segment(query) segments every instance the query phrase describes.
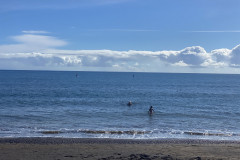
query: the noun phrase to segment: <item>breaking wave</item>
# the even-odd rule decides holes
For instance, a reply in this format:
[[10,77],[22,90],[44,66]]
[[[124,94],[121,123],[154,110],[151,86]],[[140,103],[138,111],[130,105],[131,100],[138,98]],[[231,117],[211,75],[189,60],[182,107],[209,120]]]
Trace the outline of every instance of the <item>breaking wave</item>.
[[54,134],[69,133],[78,133],[93,134],[119,134],[117,135],[125,134],[130,135],[143,134],[147,134],[151,132],[149,131],[136,131],[132,130],[126,131],[116,131],[112,130],[108,131],[100,130],[64,130],[66,131],[61,130],[57,131],[59,130],[52,130],[47,131],[40,131],[40,133],[45,134]]
[[81,138],[81,135],[84,134],[86,138],[89,135],[120,135],[118,136],[125,135],[130,135],[128,136],[137,135],[135,136],[140,135],[138,136],[144,135],[149,138],[161,138],[162,135],[172,135],[178,137],[180,136],[178,135],[183,135],[184,137],[188,136],[187,137],[197,136],[204,137],[212,136],[219,137],[229,137],[240,136],[240,134],[238,133],[232,133],[210,132],[208,131],[204,132],[184,131],[171,131],[155,130],[151,131],[131,130],[122,130],[124,131],[116,130],[93,130],[83,129],[75,130],[64,129],[60,130],[49,130],[39,131],[39,133],[46,135],[65,134],[63,135],[70,134],[74,134]]

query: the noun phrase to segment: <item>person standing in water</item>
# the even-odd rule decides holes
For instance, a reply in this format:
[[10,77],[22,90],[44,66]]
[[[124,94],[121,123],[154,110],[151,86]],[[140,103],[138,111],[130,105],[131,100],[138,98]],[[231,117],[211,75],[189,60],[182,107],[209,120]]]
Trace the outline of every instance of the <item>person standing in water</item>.
[[150,114],[148,115],[152,115],[154,110],[152,106],[151,105],[148,112]]

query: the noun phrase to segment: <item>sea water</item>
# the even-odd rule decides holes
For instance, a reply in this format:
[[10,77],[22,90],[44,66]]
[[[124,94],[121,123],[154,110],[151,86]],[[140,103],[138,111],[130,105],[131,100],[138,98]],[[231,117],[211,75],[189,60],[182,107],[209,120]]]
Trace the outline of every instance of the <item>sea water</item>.
[[[0,137],[54,137],[97,138],[136,139],[182,138],[195,139],[240,140],[240,75],[220,74],[190,74],[156,73],[131,73],[109,72],[80,72],[46,71],[0,71]],[[154,109],[154,113],[150,116],[147,111],[151,105]],[[127,105],[128,101],[132,101],[132,106]]]

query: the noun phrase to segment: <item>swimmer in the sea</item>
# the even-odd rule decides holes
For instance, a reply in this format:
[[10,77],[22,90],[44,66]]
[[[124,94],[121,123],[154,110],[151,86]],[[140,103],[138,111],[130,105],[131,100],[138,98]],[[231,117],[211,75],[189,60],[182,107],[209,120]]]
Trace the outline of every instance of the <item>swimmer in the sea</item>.
[[150,114],[148,115],[152,115],[154,110],[152,106],[151,105],[148,112]]
[[132,105],[132,102],[130,100],[127,105],[130,106]]

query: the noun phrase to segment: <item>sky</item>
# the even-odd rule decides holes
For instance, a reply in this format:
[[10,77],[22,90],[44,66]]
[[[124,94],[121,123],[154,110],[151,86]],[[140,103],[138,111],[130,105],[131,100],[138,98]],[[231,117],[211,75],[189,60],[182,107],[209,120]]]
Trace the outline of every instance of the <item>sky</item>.
[[186,73],[240,73],[240,1],[238,0],[37,0],[0,0],[0,69],[21,70],[56,70],[79,71],[107,71],[140,72],[163,72]]

